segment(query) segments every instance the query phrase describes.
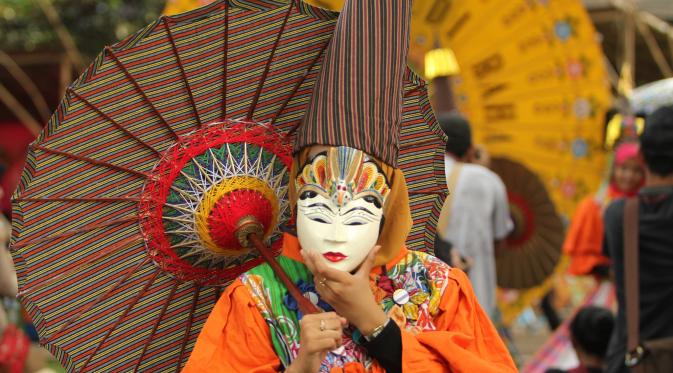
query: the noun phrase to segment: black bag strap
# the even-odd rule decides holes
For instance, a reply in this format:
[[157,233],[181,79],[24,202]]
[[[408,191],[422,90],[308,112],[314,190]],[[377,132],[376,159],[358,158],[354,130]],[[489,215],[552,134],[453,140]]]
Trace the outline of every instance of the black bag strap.
[[625,358],[625,364],[629,367],[633,368],[633,372],[642,372],[642,365],[638,365],[644,356],[645,352],[644,348],[640,345],[639,326],[639,248],[638,244],[639,232],[639,202],[637,198],[630,198],[626,200],[624,215],[623,227],[624,235],[624,277],[627,327],[627,352]]

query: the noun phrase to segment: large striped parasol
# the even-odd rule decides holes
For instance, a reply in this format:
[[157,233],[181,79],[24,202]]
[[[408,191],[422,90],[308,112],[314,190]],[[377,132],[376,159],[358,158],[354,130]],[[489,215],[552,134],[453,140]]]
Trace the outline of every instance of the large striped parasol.
[[[437,222],[442,205],[447,193],[444,170],[443,149],[445,141],[445,136],[437,124],[427,97],[427,88],[426,83],[411,71],[407,71],[407,79],[406,92],[404,106],[404,122],[400,139],[399,167],[404,171],[410,194],[410,204],[412,217],[414,223],[407,241],[407,246],[412,249],[423,251],[431,251],[434,246],[434,240]],[[164,14],[173,14],[179,11],[191,9],[206,3],[212,3],[214,0],[167,0]],[[306,2],[325,9],[336,9],[341,7],[343,0],[306,0]]]
[[[20,286],[20,296],[38,330],[42,342],[69,371],[178,371],[185,362],[203,324],[223,288],[241,272],[261,262],[258,253],[243,246],[237,232],[257,224],[264,243],[278,252],[282,227],[291,219],[287,198],[288,168],[291,158],[288,133],[300,123],[337,16],[295,0],[224,0],[180,16],[164,17],[124,41],[106,49],[71,87],[44,131],[32,145],[23,177],[13,200],[13,226],[12,247]],[[434,207],[416,224],[425,225],[442,203],[435,177],[441,175],[429,154],[442,148],[427,97],[426,84],[409,71],[406,75],[401,165],[406,169],[415,203]],[[422,229],[415,228],[410,241],[420,247],[426,242]],[[424,157],[414,152],[426,149]]]

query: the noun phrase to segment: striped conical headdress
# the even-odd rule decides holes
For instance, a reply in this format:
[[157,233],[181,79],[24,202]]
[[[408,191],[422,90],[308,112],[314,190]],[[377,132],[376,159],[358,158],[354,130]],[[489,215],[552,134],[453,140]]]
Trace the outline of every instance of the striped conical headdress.
[[295,145],[295,152],[312,145],[346,146],[359,149],[396,168],[399,148],[400,125],[402,114],[403,84],[409,41],[409,34],[412,0],[346,0],[337,23],[333,39],[326,53],[320,75],[315,84],[312,99],[299,131]]

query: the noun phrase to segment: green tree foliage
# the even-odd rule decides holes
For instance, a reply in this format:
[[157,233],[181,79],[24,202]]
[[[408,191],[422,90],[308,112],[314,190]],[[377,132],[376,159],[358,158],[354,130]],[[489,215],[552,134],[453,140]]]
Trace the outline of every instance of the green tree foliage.
[[[104,46],[112,44],[135,32],[159,17],[166,0],[51,0],[63,23],[74,38],[78,48],[86,57],[91,58],[100,52]],[[36,0],[1,0],[0,5],[0,49],[7,52],[58,51],[63,49],[56,33]]]

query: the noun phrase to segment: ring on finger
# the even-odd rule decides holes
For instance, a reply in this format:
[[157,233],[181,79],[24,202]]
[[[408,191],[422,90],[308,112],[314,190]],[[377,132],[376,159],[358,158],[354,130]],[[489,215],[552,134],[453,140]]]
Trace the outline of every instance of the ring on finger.
[[321,318],[319,328],[321,332],[326,330],[326,325],[325,320],[322,320]]
[[319,280],[318,284],[319,282],[319,285],[324,286],[326,286],[326,281],[328,280],[324,277],[323,277]]

